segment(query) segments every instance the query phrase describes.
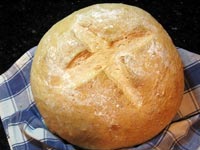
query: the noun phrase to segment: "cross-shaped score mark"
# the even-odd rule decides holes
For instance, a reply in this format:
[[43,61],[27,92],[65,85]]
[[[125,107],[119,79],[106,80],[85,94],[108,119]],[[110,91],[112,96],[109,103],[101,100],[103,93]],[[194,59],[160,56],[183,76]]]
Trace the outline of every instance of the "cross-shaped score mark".
[[[71,89],[75,89],[80,86],[96,77],[99,73],[104,72],[110,80],[112,80],[122,92],[126,95],[127,99],[131,100],[134,105],[138,107],[142,105],[142,98],[140,94],[136,88],[134,88],[134,77],[137,81],[137,74],[134,74],[134,69],[138,68],[130,68],[128,61],[135,61],[130,59],[134,57],[134,52],[143,48],[147,45],[150,44],[153,36],[150,34],[144,36],[145,34],[140,37],[136,36],[136,40],[131,33],[131,39],[126,37],[116,41],[117,42],[108,42],[103,39],[99,37],[86,27],[80,25],[76,25],[76,28],[70,34],[79,42],[87,47],[87,50],[81,49],[75,52],[77,54],[72,54],[71,61],[70,59],[66,65],[66,66],[71,66],[66,68],[65,69],[62,76],[62,82],[60,82],[61,88],[65,87],[65,90]],[[84,58],[79,62],[75,65],[71,65],[78,58],[80,54],[84,57],[84,52],[89,54]],[[133,33],[138,33],[134,31]]]

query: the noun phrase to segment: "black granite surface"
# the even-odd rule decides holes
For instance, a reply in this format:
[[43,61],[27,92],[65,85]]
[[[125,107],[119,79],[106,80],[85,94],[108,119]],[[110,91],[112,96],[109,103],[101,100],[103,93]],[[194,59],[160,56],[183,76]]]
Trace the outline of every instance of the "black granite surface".
[[[72,1],[68,0],[58,0],[60,1],[52,0],[45,1],[33,0],[15,0],[17,1],[2,0],[0,3],[0,75],[4,72],[24,53],[29,49],[38,44],[39,41],[46,31],[55,23],[66,16],[74,11],[89,5],[97,3],[112,2],[119,2],[134,5],[140,7],[144,9],[153,15],[163,26],[167,31],[173,40],[175,45],[186,49],[196,53],[200,54],[200,16],[200,6],[197,0],[180,0],[176,1],[172,0],[115,0],[76,0]],[[0,150],[7,150],[9,149],[1,122],[0,123]]]

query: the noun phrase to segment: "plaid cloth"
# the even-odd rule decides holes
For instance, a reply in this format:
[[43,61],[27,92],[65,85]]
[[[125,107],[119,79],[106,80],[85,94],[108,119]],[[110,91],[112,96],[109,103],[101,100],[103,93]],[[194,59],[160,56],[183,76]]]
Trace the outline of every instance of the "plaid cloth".
[[[45,124],[35,105],[30,86],[30,70],[32,61],[36,47],[34,47],[27,52],[6,72],[0,76],[0,114],[7,137],[11,149],[16,150],[37,150],[46,149],[74,150],[79,148],[70,144],[49,132],[45,125]],[[131,148],[126,148],[129,150],[145,150],[149,149],[164,150],[168,149],[181,150],[200,150],[200,55],[189,52],[181,48],[177,48],[184,63],[185,83],[185,89],[182,103],[177,114],[171,123],[161,133],[145,143]]]

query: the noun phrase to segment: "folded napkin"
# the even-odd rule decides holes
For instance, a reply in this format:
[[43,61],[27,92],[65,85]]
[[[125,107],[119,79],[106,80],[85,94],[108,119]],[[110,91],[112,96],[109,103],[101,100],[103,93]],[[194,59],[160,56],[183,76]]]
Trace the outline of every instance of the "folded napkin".
[[[46,127],[43,119],[38,111],[33,98],[30,87],[30,72],[32,61],[36,47],[34,47],[25,53],[10,69],[0,76],[0,114],[10,147],[12,150],[39,150],[43,149],[50,150],[56,149],[61,150],[75,150],[79,148],[64,141],[55,135],[52,134]],[[184,64],[185,84],[184,96],[180,107],[174,119],[161,133],[150,140],[140,145],[126,148],[128,150],[146,150],[148,149],[165,150],[171,149],[176,150],[200,150],[200,55],[189,52],[181,48],[177,48]]]

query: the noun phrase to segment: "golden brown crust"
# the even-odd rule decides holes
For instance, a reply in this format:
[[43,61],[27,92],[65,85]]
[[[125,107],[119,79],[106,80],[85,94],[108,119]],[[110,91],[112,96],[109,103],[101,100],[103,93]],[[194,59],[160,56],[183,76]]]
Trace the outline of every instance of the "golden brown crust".
[[53,26],[44,36],[40,42],[35,55],[31,71],[31,86],[34,98],[39,109],[49,129],[71,143],[85,148],[94,149],[111,149],[131,146],[145,142],[160,132],[171,121],[179,107],[182,98],[183,90],[183,70],[181,60],[169,36],[158,22],[150,15],[146,12],[136,7],[120,4],[98,4],[82,9],[65,18]]

